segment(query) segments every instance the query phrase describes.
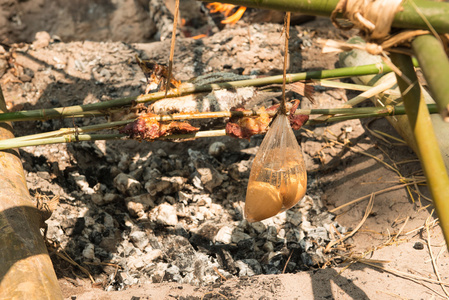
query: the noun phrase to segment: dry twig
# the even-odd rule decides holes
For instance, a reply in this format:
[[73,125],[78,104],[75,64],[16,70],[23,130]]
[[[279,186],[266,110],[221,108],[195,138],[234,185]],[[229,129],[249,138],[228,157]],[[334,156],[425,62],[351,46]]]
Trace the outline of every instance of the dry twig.
[[[429,216],[426,220],[425,223],[425,227],[427,235],[427,244],[432,263],[433,268],[436,275],[439,281],[442,282],[441,277],[438,270],[437,264],[432,251],[430,236],[430,231],[429,227],[430,219],[431,218],[433,214],[433,209],[431,213]],[[449,298],[449,294],[445,287],[442,283],[439,283],[443,291],[448,298]]]
[[326,246],[325,251],[326,252],[330,252],[332,247],[333,246],[343,241],[352,236],[359,230],[366,220],[371,212],[374,202],[374,193],[372,193],[371,196],[370,200],[365,211],[364,217],[363,217],[361,221],[350,233],[339,239],[331,242]]

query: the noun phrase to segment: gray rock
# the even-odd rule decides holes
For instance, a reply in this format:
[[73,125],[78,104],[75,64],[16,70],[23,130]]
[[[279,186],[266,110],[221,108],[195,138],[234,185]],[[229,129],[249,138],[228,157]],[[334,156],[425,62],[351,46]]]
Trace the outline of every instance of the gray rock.
[[149,209],[154,207],[155,205],[153,197],[149,194],[141,194],[141,195],[130,197],[125,198],[125,202],[128,210],[131,216],[141,218],[145,216],[146,214],[145,212]]
[[287,231],[286,236],[287,243],[288,242],[299,243],[305,236],[304,232],[295,228],[294,228]]
[[182,281],[182,277],[180,274],[180,270],[176,265],[172,265],[166,269],[164,279],[168,281],[173,281],[181,283]]
[[232,241],[233,230],[235,229],[227,226],[223,226],[217,233],[213,240],[215,242],[216,242],[224,244],[230,244]]
[[303,251],[305,252],[312,248],[313,248],[313,244],[310,240],[309,238],[302,238],[304,239],[300,240],[299,244]]
[[325,241],[325,240],[329,240],[328,231],[323,227],[317,227],[313,229],[309,231],[308,230],[307,236],[316,240]]
[[175,226],[178,222],[176,209],[174,206],[164,203],[155,208],[156,221],[161,224],[168,226]]
[[187,179],[179,176],[167,177],[164,176],[159,179],[151,179],[145,184],[145,188],[150,195],[155,196],[156,194],[161,192],[166,195],[171,194],[177,192],[182,189]]
[[140,167],[138,168],[137,168],[129,173],[129,175],[137,180],[141,180],[144,172],[144,168]]
[[301,212],[293,211],[287,211],[287,222],[289,222],[296,227],[299,226],[302,221],[302,216]]
[[146,233],[142,231],[138,230],[134,230],[136,231],[132,231],[129,237],[131,241],[135,246],[141,250],[145,249],[149,242],[149,239]]
[[209,147],[208,153],[212,156],[217,157],[221,156],[222,153],[226,150],[226,146],[224,143],[220,142],[213,142]]
[[199,179],[201,180],[201,183],[207,191],[211,192],[216,187],[222,184],[223,180],[223,176],[214,168],[212,164],[207,161],[207,157],[200,152],[192,150],[193,149],[188,149],[189,155],[199,175]]
[[146,167],[143,172],[143,179],[144,181],[148,181],[154,179],[160,179],[161,175],[162,176],[161,172],[157,169],[148,167]]
[[231,239],[233,243],[237,243],[243,240],[251,239],[251,236],[243,232],[244,231],[240,228],[236,228],[232,233],[232,235]]
[[132,256],[127,259],[127,267],[131,270],[140,270],[144,268],[145,264],[145,262],[142,257]]
[[120,159],[120,160],[117,166],[122,172],[126,172],[128,170],[131,160],[128,154],[126,153],[122,153]]
[[190,244],[189,240],[184,237],[180,236],[175,236],[177,237],[171,238],[166,240],[164,244],[164,249],[165,257],[171,261],[175,265],[177,265],[182,272],[192,272],[194,269],[194,263],[196,256],[196,252],[192,245]]
[[156,153],[157,155],[164,158],[168,156],[166,152],[162,149],[161,148],[157,150]]
[[253,222],[255,223],[251,223],[250,226],[254,229],[257,234],[259,234],[263,233],[266,229],[266,227],[264,223],[260,222]]
[[126,195],[135,196],[140,194],[142,186],[141,186],[140,182],[131,177],[131,176],[124,173],[121,173],[115,177],[114,180],[114,184],[115,188],[123,194]]
[[88,243],[85,247],[82,253],[83,257],[87,259],[92,260],[95,258],[95,247],[93,243]]
[[75,172],[71,173],[72,177],[75,181],[77,186],[86,194],[92,195],[96,192],[91,188],[90,188],[85,176],[84,175],[80,175],[78,172]]
[[147,263],[151,262],[161,257],[162,257],[163,254],[161,250],[159,249],[154,249],[147,253],[142,256],[142,260]]
[[157,263],[155,268],[152,273],[151,278],[154,284],[155,283],[159,283],[163,281],[165,274],[169,264],[160,262],[161,263]]
[[91,198],[92,202],[96,204],[97,205],[101,206],[106,204],[106,200],[105,202],[104,199],[103,195],[96,193],[95,193],[91,195]]
[[253,276],[262,273],[262,269],[259,262],[255,259],[242,259],[244,260],[240,260],[236,261],[236,265],[239,270],[239,275],[240,277],[245,276]]
[[118,194],[112,193],[106,193],[103,197],[103,201],[108,204],[110,203],[119,201],[121,198],[122,197]]
[[106,228],[115,228],[115,223],[113,218],[110,214],[106,213],[105,212],[103,223]]
[[240,161],[242,162],[237,162],[232,164],[227,168],[228,172],[228,174],[232,179],[237,180],[241,179],[242,178],[248,178],[249,176],[250,170],[249,161]]

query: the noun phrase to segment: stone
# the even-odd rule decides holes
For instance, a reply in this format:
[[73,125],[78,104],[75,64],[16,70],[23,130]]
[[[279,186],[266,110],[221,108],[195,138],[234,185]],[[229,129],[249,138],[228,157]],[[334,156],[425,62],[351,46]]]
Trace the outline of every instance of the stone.
[[74,173],[71,173],[73,179],[75,180],[76,184],[81,190],[83,193],[91,195],[95,193],[95,191],[91,188],[89,187],[89,183],[87,182],[86,177],[85,175],[81,175],[77,172],[72,172]]
[[226,150],[226,146],[224,143],[220,142],[214,142],[209,146],[209,150],[208,151],[209,155],[214,156],[212,157],[217,157],[221,156],[222,153]]
[[304,232],[295,228],[294,228],[287,231],[286,236],[286,238],[287,242],[298,243],[302,240],[305,236]]
[[257,234],[259,234],[263,233],[266,229],[266,227],[264,223],[260,222],[253,222],[255,223],[251,223],[250,226],[254,229]]
[[47,47],[50,43],[51,39],[51,37],[49,33],[45,31],[40,31],[35,34],[35,39],[32,44],[32,47],[36,50],[38,49]]
[[141,270],[145,265],[145,263],[141,257],[132,256],[127,259],[127,267],[132,270],[133,269],[137,270]]
[[289,222],[296,227],[299,226],[302,221],[302,216],[301,212],[293,211],[294,210],[290,210],[286,212],[287,218],[287,222]]
[[95,258],[95,247],[93,243],[88,243],[85,247],[82,253],[83,257],[87,259],[92,260]]
[[149,243],[149,239],[146,233],[142,231],[138,230],[134,230],[136,231],[132,231],[129,237],[131,242],[138,248],[143,251],[148,244]]
[[144,168],[140,167],[138,168],[137,168],[129,173],[129,175],[137,180],[141,180],[144,172]]
[[236,261],[236,265],[239,270],[239,276],[252,276],[257,275],[262,273],[262,268],[259,262],[255,259],[242,259],[244,260],[240,260]]
[[232,241],[232,235],[234,230],[235,229],[228,226],[223,226],[223,227],[219,229],[213,240],[215,243],[230,244]]
[[103,201],[108,204],[110,203],[119,201],[121,198],[122,197],[118,194],[112,193],[106,193],[103,197]]
[[313,239],[320,241],[325,241],[329,240],[328,231],[323,227],[317,227],[307,232],[307,236]]
[[192,272],[194,269],[194,264],[196,256],[196,252],[189,240],[181,236],[177,236],[172,238],[167,239],[164,244],[164,258],[171,260],[173,264],[177,266],[182,272]]
[[177,214],[176,209],[174,206],[164,203],[155,208],[156,220],[159,223],[163,225],[170,226],[175,226],[178,222]]
[[160,262],[161,263],[157,263],[155,268],[152,273],[151,278],[154,284],[155,283],[159,283],[163,281],[164,279],[165,273],[167,269],[169,264]]
[[206,157],[201,152],[192,150],[193,149],[188,149],[189,156],[193,162],[202,184],[207,191],[212,192],[214,188],[222,184],[223,180],[223,176],[216,170],[212,164],[208,162]]
[[114,185],[116,189],[120,192],[125,195],[135,196],[140,194],[142,186],[141,186],[140,182],[136,180],[132,177],[131,176],[124,173],[119,173],[114,179]]
[[151,179],[145,184],[145,188],[150,195],[155,196],[156,194],[161,192],[166,195],[171,194],[177,192],[183,188],[186,178],[178,176],[168,177],[163,176],[159,179]]
[[106,228],[115,228],[114,218],[109,214],[108,213],[104,213],[104,216],[103,223]]
[[172,265],[166,269],[164,279],[168,281],[182,282],[182,278],[180,274],[180,269],[176,265]]
[[92,202],[96,204],[97,205],[101,206],[106,204],[106,200],[105,202],[104,199],[103,195],[96,193],[94,194],[92,194],[91,197]]
[[94,225],[95,224],[95,220],[92,217],[88,216],[84,216],[85,224],[86,227],[89,227]]
[[149,194],[141,194],[141,195],[130,197],[125,198],[125,201],[127,209],[131,216],[141,218],[145,216],[146,214],[145,212],[149,209],[154,207],[155,205],[153,197]]
[[242,162],[237,162],[232,164],[227,168],[228,172],[228,174],[231,178],[235,180],[239,180],[242,178],[248,178],[249,176],[250,169],[248,161],[240,161]]
[[144,181],[148,181],[152,179],[160,179],[161,175],[162,176],[161,172],[157,169],[148,167],[146,167],[143,172],[143,179]]
[[163,253],[162,250],[158,249],[154,249],[147,253],[142,256],[142,260],[146,263],[149,263],[161,257],[162,257]]
[[160,148],[160,150],[159,148],[156,152],[157,155],[163,158],[164,158],[168,156],[167,154],[164,150]]
[[243,232],[244,231],[240,228],[235,228],[237,229],[233,230],[231,239],[233,243],[238,243],[243,240],[251,239],[251,236]]

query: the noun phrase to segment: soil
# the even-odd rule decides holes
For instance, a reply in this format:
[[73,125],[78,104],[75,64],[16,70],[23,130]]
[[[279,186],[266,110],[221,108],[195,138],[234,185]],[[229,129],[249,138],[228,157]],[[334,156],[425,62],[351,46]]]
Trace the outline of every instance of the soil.
[[[111,271],[85,264],[94,276],[95,284],[76,268],[50,253],[66,299],[408,299],[440,299],[444,293],[439,285],[395,275],[387,269],[437,280],[428,251],[438,258],[437,265],[443,281],[447,281],[449,258],[440,228],[433,225],[430,230],[430,250],[427,244],[428,236],[423,226],[427,219],[434,220],[429,192],[424,184],[376,194],[373,198],[373,208],[360,229],[347,242],[344,255],[382,261],[380,268],[360,262],[348,263],[339,258],[327,266],[319,265],[285,274],[265,274],[250,276],[221,276],[212,283],[188,283],[151,280],[108,289]],[[131,5],[126,1],[119,1],[114,5],[104,0],[94,5],[87,1],[79,1],[75,15],[70,14],[73,8],[57,1],[0,1],[4,18],[0,20],[0,40],[5,41],[4,50],[9,51],[8,44],[24,42],[13,46],[16,55],[0,71],[0,81],[10,109],[16,111],[84,104],[142,94],[146,87],[144,77],[134,59],[135,54],[162,63],[168,60],[169,41],[153,41],[154,25],[145,20],[146,7],[138,1]],[[220,142],[225,145],[225,154],[220,158],[225,170],[232,164],[251,160],[251,156],[241,153],[245,149],[254,154],[263,138],[254,136],[250,141],[222,137],[175,143],[158,141],[154,142],[116,141],[24,147],[20,150],[30,194],[60,195],[60,205],[48,222],[50,241],[63,241],[62,249],[68,250],[79,247],[70,236],[76,229],[75,225],[62,228],[59,222],[90,214],[94,219],[101,211],[115,216],[128,214],[123,195],[115,204],[93,204],[90,190],[103,186],[109,191],[115,190],[114,179],[124,164],[162,152],[167,156],[189,157],[188,149],[206,152],[212,143]],[[301,143],[308,172],[309,195],[319,197],[328,211],[360,197],[369,196],[357,203],[336,211],[335,220],[349,232],[357,226],[364,216],[371,194],[401,183],[399,175],[409,178],[422,176],[421,165],[410,148],[391,139],[381,139],[375,130],[400,138],[385,119],[368,119],[305,127],[295,135]],[[248,23],[244,20],[203,39],[178,38],[176,43],[174,73],[178,80],[187,80],[207,73],[218,72],[262,76],[282,74],[282,25],[275,23]],[[355,32],[340,32],[326,19],[320,18],[292,27],[290,35],[290,72],[336,68],[338,58],[336,54],[321,54],[318,38],[344,40]],[[16,136],[54,130],[65,127],[84,126],[100,123],[104,119],[92,118],[84,121],[73,119],[13,123]],[[302,108],[322,108],[337,107],[357,94],[346,90],[315,87],[314,104],[306,99],[302,100]],[[242,173],[239,180],[229,181],[234,197],[220,203],[221,187],[217,186],[209,195],[213,202],[234,208],[244,201],[248,173]],[[164,243],[170,236],[170,226],[148,226]],[[40,45],[34,36],[37,31],[48,31],[52,39]],[[347,132],[348,145],[336,138],[342,132]],[[237,214],[233,213],[220,221],[234,223]],[[157,199],[157,204],[171,203],[167,195]],[[140,224],[137,216],[128,217],[131,223]],[[118,238],[119,243],[126,248],[127,239]],[[107,251],[119,253],[119,245]],[[120,233],[117,229],[113,235],[120,238]],[[204,219],[197,226],[207,223]]]

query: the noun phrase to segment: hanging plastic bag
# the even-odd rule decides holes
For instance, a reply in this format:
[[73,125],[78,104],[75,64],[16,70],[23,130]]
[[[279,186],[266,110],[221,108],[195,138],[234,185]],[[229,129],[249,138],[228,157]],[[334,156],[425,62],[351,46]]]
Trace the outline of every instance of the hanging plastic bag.
[[254,222],[269,218],[292,207],[300,201],[305,195],[307,183],[307,177],[305,165],[301,150],[291,127],[287,116],[283,114],[278,114],[263,141],[254,160],[251,170],[247,191],[245,205],[245,217],[250,222]]

